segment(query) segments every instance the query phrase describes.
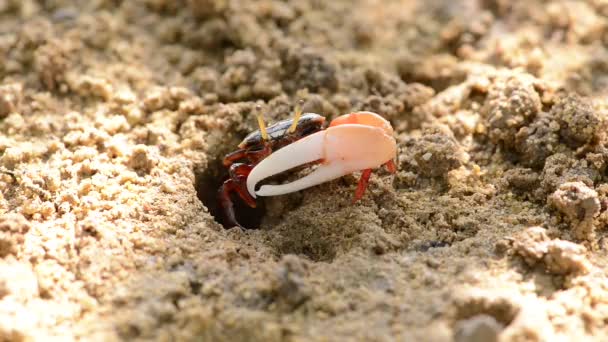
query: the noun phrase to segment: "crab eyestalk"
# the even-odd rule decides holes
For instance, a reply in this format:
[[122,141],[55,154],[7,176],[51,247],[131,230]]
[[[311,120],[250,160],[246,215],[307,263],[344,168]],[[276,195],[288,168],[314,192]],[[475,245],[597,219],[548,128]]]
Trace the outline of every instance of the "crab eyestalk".
[[261,109],[261,106],[257,105],[256,108],[257,113],[256,115],[260,133],[261,133],[262,138],[264,141],[268,141],[269,137],[267,132],[265,123]]
[[294,110],[294,116],[293,121],[286,133],[289,134],[295,132],[297,126],[300,118],[302,114],[302,106],[304,101],[303,100],[299,100]]

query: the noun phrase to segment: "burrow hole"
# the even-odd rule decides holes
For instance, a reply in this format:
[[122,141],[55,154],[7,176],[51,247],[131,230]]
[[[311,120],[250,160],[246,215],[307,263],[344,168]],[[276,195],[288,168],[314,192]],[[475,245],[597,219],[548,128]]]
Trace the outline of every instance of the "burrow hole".
[[[228,169],[223,166],[222,160],[225,155],[222,154],[217,156],[210,156],[209,164],[207,168],[195,174],[195,186],[198,198],[208,209],[211,214],[217,222],[228,228],[224,214],[218,200],[218,192],[224,181],[228,179]],[[262,219],[265,213],[265,207],[263,201],[257,201],[257,208],[251,208],[244,203],[235,192],[231,197],[236,215],[237,221],[246,228],[252,229],[256,229],[260,227]]]

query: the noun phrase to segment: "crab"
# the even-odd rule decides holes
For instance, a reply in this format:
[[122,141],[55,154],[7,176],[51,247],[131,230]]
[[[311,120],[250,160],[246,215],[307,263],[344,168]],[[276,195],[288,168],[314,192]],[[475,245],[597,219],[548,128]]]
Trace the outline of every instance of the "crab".
[[[257,116],[259,129],[250,134],[238,145],[239,149],[227,155],[224,159],[224,165],[229,168],[229,177],[219,189],[219,202],[226,218],[226,225],[243,227],[237,222],[232,201],[230,195],[235,191],[248,206],[255,208],[257,196],[276,196],[298,191],[327,182],[357,171],[361,171],[361,176],[353,199],[353,203],[361,199],[365,192],[373,169],[384,165],[391,174],[396,172],[395,159],[397,148],[390,123],[379,115],[371,112],[358,112],[342,115],[331,121],[327,129],[323,128],[325,117],[314,113],[302,113],[298,106],[293,119],[278,122],[266,128],[260,111]],[[306,176],[290,183],[277,185],[263,185],[256,191],[257,184],[265,179],[291,169],[314,164],[318,164],[315,170]],[[244,159],[249,163],[238,163]]]

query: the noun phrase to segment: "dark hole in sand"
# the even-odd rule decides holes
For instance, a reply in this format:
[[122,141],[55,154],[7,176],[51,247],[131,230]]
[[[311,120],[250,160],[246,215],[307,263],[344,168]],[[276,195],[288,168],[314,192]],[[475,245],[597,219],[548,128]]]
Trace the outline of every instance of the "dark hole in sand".
[[[215,220],[227,228],[224,215],[218,201],[218,191],[223,183],[228,178],[228,171],[221,162],[222,156],[210,161],[208,168],[201,172],[196,173],[195,178],[195,186],[199,200],[206,206]],[[265,213],[265,209],[263,201],[257,201],[257,208],[251,208],[244,203],[235,192],[231,197],[236,215],[237,221],[246,228],[251,229],[255,229],[259,228],[263,217]]]

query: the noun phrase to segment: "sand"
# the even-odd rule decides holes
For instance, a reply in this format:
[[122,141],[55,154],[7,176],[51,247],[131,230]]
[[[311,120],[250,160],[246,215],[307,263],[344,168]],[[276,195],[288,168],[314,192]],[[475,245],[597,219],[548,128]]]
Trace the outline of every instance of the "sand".
[[[400,0],[320,1],[158,0],[32,1],[0,0],[0,245],[0,341],[65,340],[298,341],[370,340],[375,341],[539,341],[608,339],[608,238],[608,139],[606,131],[608,116],[608,3],[604,1]],[[237,205],[239,219],[248,229],[222,227],[215,194],[227,173],[220,160],[256,127],[255,108],[260,105],[269,123],[290,117],[299,98],[304,100],[304,109],[331,118],[356,110],[376,111],[393,123],[399,148],[397,174],[375,171],[364,199],[352,204],[358,174],[285,196],[260,199],[256,210]],[[294,180],[307,170],[283,174],[278,181]]]

